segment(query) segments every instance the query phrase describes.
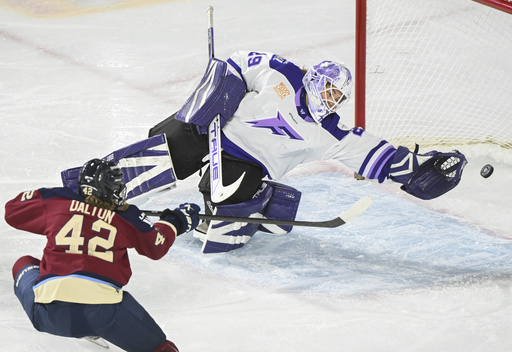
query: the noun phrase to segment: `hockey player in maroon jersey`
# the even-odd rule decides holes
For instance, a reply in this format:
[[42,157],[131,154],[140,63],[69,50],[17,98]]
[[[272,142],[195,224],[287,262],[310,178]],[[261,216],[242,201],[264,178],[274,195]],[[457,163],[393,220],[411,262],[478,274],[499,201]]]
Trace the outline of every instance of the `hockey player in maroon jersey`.
[[140,304],[123,288],[132,276],[127,249],[132,247],[140,254],[155,260],[162,258],[168,251],[178,235],[193,230],[198,224],[199,205],[193,204],[182,204],[173,211],[166,209],[159,220],[152,225],[136,206],[125,203],[126,188],[123,182],[123,174],[115,163],[95,158],[84,165],[78,178],[79,195],[68,188],[42,188],[38,190],[23,192],[5,205],[5,221],[15,228],[47,236],[47,243],[41,260],[28,256],[20,257],[13,267],[14,291],[35,328],[39,331],[61,336],[80,338],[90,336],[99,336],[127,351],[179,351],[174,343],[166,339],[166,335]]

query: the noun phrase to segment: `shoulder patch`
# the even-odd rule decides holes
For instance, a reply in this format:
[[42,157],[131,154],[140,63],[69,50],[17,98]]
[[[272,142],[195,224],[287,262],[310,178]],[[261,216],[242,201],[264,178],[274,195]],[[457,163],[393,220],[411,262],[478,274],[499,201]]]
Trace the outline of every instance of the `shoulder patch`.
[[273,87],[274,90],[277,94],[281,100],[282,100],[291,94],[286,85],[282,82],[277,85]]

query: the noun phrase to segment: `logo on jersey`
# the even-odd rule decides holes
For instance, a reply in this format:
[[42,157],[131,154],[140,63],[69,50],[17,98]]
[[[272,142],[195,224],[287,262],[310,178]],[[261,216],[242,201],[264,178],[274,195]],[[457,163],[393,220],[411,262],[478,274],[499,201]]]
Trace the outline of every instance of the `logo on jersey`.
[[156,246],[163,245],[165,241],[166,238],[159,232],[157,232],[157,234],[154,244]]
[[276,135],[287,136],[292,139],[303,140],[303,139],[288,123],[282,116],[278,111],[276,118],[272,118],[254,121],[247,121],[254,126],[252,127],[263,128],[267,128],[271,130],[272,134]]
[[274,85],[273,89],[277,94],[281,100],[292,94],[290,92],[287,88],[286,85],[282,82],[275,86]]

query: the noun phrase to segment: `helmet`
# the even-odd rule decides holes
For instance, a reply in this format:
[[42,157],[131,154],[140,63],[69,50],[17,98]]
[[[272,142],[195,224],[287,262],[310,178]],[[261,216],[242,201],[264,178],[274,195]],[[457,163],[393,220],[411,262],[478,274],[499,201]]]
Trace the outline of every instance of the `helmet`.
[[352,78],[349,69],[343,64],[330,61],[324,61],[308,69],[303,79],[303,84],[308,96],[308,106],[314,120],[320,122],[328,115],[335,112],[341,105],[350,99],[352,83]]
[[79,174],[78,180],[79,194],[85,198],[92,195],[103,201],[111,203],[117,206],[120,206],[124,204],[126,196],[126,187],[123,180],[123,173],[116,163],[100,159],[93,159],[84,164]]

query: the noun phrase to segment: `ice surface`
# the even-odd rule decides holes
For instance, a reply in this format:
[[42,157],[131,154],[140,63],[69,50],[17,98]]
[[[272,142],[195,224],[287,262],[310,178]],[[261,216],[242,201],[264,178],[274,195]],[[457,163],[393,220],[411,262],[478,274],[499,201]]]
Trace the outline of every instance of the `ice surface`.
[[[166,257],[156,262],[132,253],[133,278],[126,288],[142,303],[182,351],[305,351],[511,351],[510,328],[512,324],[512,252],[511,241],[512,159],[509,152],[487,146],[460,147],[470,160],[460,186],[445,196],[428,202],[415,200],[399,190],[396,184],[354,180],[350,171],[335,162],[318,162],[300,166],[281,181],[304,192],[297,219],[318,220],[336,217],[362,196],[371,195],[374,201],[369,210],[354,221],[337,229],[296,228],[287,236],[257,235],[243,248],[226,254],[200,255],[201,244],[189,234],[181,236]],[[2,147],[0,151],[0,199],[3,204],[21,191],[46,186],[60,186],[60,171],[147,137],[148,129],[180,107],[203,73],[207,60],[206,7],[214,5],[215,53],[222,59],[238,49],[273,51],[306,67],[325,59],[343,61],[353,68],[354,37],[353,0],[287,1],[146,1],[77,1],[38,2],[3,1],[0,11],[0,107]],[[2,222],[0,226],[0,273],[1,351],[98,351],[103,349],[83,340],[63,339],[34,330],[12,291],[11,266],[20,255],[41,256],[44,238],[14,230]],[[187,201],[202,202],[197,190],[197,175],[179,183],[176,189],[147,201],[140,207],[159,210]],[[495,166],[495,173],[488,179],[480,178],[479,169],[488,162]],[[348,104],[342,112],[346,123],[351,124],[354,105]]]

